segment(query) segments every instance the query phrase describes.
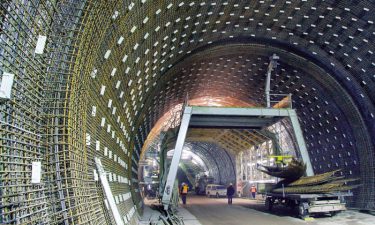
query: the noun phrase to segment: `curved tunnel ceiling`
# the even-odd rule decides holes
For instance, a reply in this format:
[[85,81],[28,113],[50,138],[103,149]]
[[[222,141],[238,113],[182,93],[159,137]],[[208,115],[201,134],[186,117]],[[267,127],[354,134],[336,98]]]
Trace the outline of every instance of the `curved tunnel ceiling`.
[[[18,205],[3,217],[10,222],[25,208],[30,212],[24,217],[19,218],[20,222],[52,220],[83,224],[94,220],[98,223],[108,223],[102,198],[103,194],[97,187],[93,173],[95,156],[103,157],[103,166],[111,172],[111,185],[122,215],[132,223],[137,223],[133,213],[141,208],[137,177],[137,164],[143,143],[156,121],[173,106],[182,102],[188,92],[189,98],[227,96],[256,105],[261,106],[265,71],[269,56],[274,53],[280,55],[280,65],[273,73],[272,92],[290,93],[294,95],[293,102],[298,111],[315,172],[319,173],[338,168],[347,176],[359,176],[363,185],[356,193],[354,207],[374,209],[375,82],[374,37],[375,33],[373,9],[374,1],[304,1],[166,1],[155,2],[144,0],[136,2],[122,1],[58,1],[31,1],[22,5],[9,1],[1,2],[1,74],[9,73],[16,74],[11,101],[7,101],[1,109],[2,129],[7,132],[7,137],[2,139],[2,161],[7,162],[4,167],[7,172],[2,178],[4,202],[11,204],[13,195],[18,195]],[[31,161],[42,160],[46,183],[36,187],[26,180],[15,181],[6,177],[20,177],[31,172]],[[42,54],[35,54],[35,48],[39,35],[47,35],[47,44]],[[12,188],[20,184],[16,182],[22,182],[23,191]],[[27,197],[30,192],[39,197],[32,200]],[[50,210],[55,211],[52,217],[46,216]],[[94,211],[91,206],[99,206]],[[93,196],[89,201],[87,195]]]
[[[274,93],[293,93],[293,105],[298,109],[310,153],[312,157],[315,173],[321,173],[336,168],[342,168],[342,174],[348,176],[358,176],[355,174],[362,174],[362,180],[374,173],[368,166],[369,161],[367,157],[373,148],[371,136],[371,129],[372,123],[366,123],[361,114],[363,112],[350,95],[330,73],[312,62],[285,50],[263,45],[253,44],[228,44],[224,46],[217,46],[191,56],[191,60],[184,60],[182,64],[172,68],[164,77],[162,84],[167,84],[160,89],[166,90],[154,96],[154,107],[147,112],[156,112],[160,109],[162,115],[168,107],[183,101],[186,93],[193,98],[208,96],[235,96],[242,101],[247,101],[258,106],[262,105],[265,79],[264,75],[268,65],[268,58],[273,52],[281,56],[278,68],[275,72],[271,87]],[[162,104],[165,108],[159,108]]]
[[213,178],[213,182],[217,184],[222,184],[226,185],[230,183],[235,183],[236,179],[235,164],[235,158],[234,154],[223,148],[214,143],[187,141],[185,146],[191,154],[186,155],[185,148],[182,156],[179,167],[183,170],[192,185],[196,184],[195,183],[195,176],[204,174],[209,176]]
[[189,141],[188,143],[191,147],[192,152],[199,156],[206,165],[209,173],[208,175],[214,178],[215,183],[224,184],[235,183],[236,177],[235,168],[235,164],[234,155],[216,144],[212,143],[197,142]]

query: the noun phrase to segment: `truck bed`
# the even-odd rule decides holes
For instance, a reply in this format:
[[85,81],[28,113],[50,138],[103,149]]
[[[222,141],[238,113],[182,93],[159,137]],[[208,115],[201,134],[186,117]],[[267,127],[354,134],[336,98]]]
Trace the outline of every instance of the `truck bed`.
[[266,196],[276,197],[280,198],[284,198],[294,200],[313,199],[317,200],[320,199],[328,198],[343,197],[351,196],[354,195],[350,192],[346,192],[342,193],[341,192],[337,193],[324,193],[306,194],[301,194],[279,193],[275,193],[269,192],[271,193],[266,193]]

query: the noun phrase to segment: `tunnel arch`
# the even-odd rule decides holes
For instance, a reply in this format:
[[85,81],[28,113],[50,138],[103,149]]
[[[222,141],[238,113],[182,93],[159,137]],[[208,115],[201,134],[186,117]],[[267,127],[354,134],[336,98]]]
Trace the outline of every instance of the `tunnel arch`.
[[[357,167],[360,160],[362,179],[373,174],[371,164],[372,160],[368,158],[373,147],[371,139],[371,134],[365,124],[372,125],[363,120],[359,107],[350,96],[331,75],[321,68],[307,60],[293,53],[284,51],[267,45],[267,49],[264,53],[265,45],[251,44],[235,44],[231,45],[227,41],[226,45],[210,48],[203,52],[198,51],[197,56],[193,55],[175,67],[173,67],[171,72],[163,75],[163,80],[160,84],[166,84],[171,80],[176,80],[175,76],[181,76],[176,74],[181,74],[180,70],[185,66],[195,65],[197,61],[202,63],[206,61],[210,62],[212,56],[219,58],[226,56],[230,59],[236,58],[239,55],[243,54],[252,57],[266,56],[276,53],[281,56],[280,65],[286,64],[291,67],[293,71],[297,70],[302,71],[293,75],[300,76],[306,86],[312,85],[313,89],[317,89],[315,98],[317,103],[325,105],[326,110],[320,110],[328,116],[333,110],[329,107],[334,108],[334,118],[333,124],[335,130],[348,131],[353,138],[353,142],[344,143],[352,146],[360,152],[355,155],[356,153],[350,151],[338,153],[338,157],[342,159],[342,154],[348,154],[356,163],[353,168]],[[320,140],[316,141],[315,139],[322,135],[322,131],[311,132],[306,138],[311,142],[307,144],[310,149],[315,149],[315,154],[321,155],[323,150],[326,154],[321,160],[326,161],[326,157],[334,156],[326,153],[333,147],[332,153],[334,153],[335,145],[329,146],[329,139],[326,138],[327,142],[322,144]],[[303,122],[303,127],[306,133],[309,127],[319,126],[311,116],[311,120],[304,120],[310,115],[314,113],[314,109],[303,110],[304,106],[309,104],[310,100],[304,101],[303,98],[309,98],[305,91],[305,97],[294,99],[294,104],[300,112],[301,121]],[[155,93],[154,99],[167,99],[172,100],[171,106],[183,101],[185,95],[180,93],[186,93],[193,98],[203,97],[192,94],[197,90],[181,89],[184,85],[179,85],[177,91],[171,93],[170,96],[176,96],[180,99],[174,99],[168,96],[161,97]],[[248,101],[259,105],[262,101],[262,85],[264,82],[264,76],[255,81],[261,84],[258,88],[257,98]],[[344,116],[348,122],[354,129],[340,125],[342,123],[334,122],[343,119]],[[233,94],[233,90],[225,91],[225,87],[215,87],[226,95]],[[325,171],[321,164],[314,167],[315,172],[321,172]],[[341,163],[333,160],[332,160],[326,163],[330,169],[333,163],[337,165]],[[330,132],[320,124],[325,135],[329,137]],[[343,174],[350,176],[357,172],[349,170]],[[212,87],[216,79],[222,79],[216,77],[209,82]],[[159,108],[149,108],[148,112],[155,112]],[[370,188],[364,188],[360,191],[370,190],[373,184],[368,183]],[[339,161],[343,164],[347,165],[349,159]],[[340,132],[337,134],[332,135],[332,139],[336,139]],[[319,107],[316,111],[321,119]],[[362,129],[358,130],[358,124],[361,124]],[[267,57],[265,57],[262,62],[267,62]],[[299,92],[289,90],[294,94]],[[315,162],[320,159],[314,157]],[[242,98],[241,101],[246,101],[246,98]],[[341,139],[338,144],[342,146]],[[319,93],[327,93],[320,96]],[[160,101],[159,103],[153,105],[161,105]],[[165,86],[160,89],[167,89]],[[317,81],[318,85],[313,85]],[[268,66],[265,63],[263,67]],[[251,88],[255,85],[249,85]],[[240,95],[236,92],[237,97]],[[206,68],[205,64],[202,68]],[[173,85],[179,81],[177,80]],[[158,89],[154,92],[157,93]]]
[[203,160],[204,158],[207,162],[211,176],[213,176],[215,180],[215,183],[226,185],[230,183],[235,183],[236,178],[234,162],[234,155],[226,150],[212,143],[204,142],[200,142],[188,141],[195,149],[196,154],[200,155]]
[[[340,159],[339,165],[348,173],[347,168],[362,168],[348,175],[360,175],[365,185],[361,187],[356,204],[359,208],[374,209],[374,168],[373,163],[375,139],[374,104],[375,100],[374,55],[374,18],[370,9],[374,7],[374,1],[287,1],[283,2],[251,1],[215,1],[199,2],[171,1],[151,3],[143,0],[138,2],[124,1],[31,1],[21,5],[14,1],[1,2],[0,67],[2,78],[6,72],[15,74],[15,84],[12,90],[12,99],[1,104],[2,158],[5,173],[1,178],[1,184],[5,187],[2,196],[10,211],[4,215],[5,221],[18,221],[22,223],[33,221],[43,221],[88,224],[92,221],[109,224],[112,219],[107,213],[102,191],[95,181],[93,157],[102,156],[104,166],[109,169],[115,196],[120,199],[119,206],[123,217],[135,224],[135,211],[140,210],[142,203],[138,197],[136,170],[140,149],[160,113],[147,118],[139,115],[148,109],[146,102],[163,74],[176,68],[186,55],[195,55],[205,46],[213,44],[219,40],[233,40],[237,38],[267,39],[271,46],[293,52],[321,67],[324,74],[334,77],[337,82],[329,87],[336,88],[347,97],[342,99],[333,91],[325,93],[320,87],[323,82],[315,82],[315,91],[310,89],[305,93],[316,93],[320,100],[325,98],[338,103],[330,108],[307,97],[296,102],[300,113],[305,113],[306,138],[310,146],[322,146],[310,154],[324,156],[325,160],[315,159],[334,165],[332,157]],[[43,184],[35,186],[23,175],[31,173],[31,164],[35,161],[42,161]],[[43,54],[34,54],[39,35],[44,35],[48,38]],[[181,98],[161,106],[160,112],[166,111],[174,103],[182,102]],[[294,80],[282,80],[276,82],[291,84],[301,82]],[[315,169],[320,172],[325,171],[324,165],[316,165]],[[331,123],[326,125],[323,117],[330,117]],[[328,154],[333,145],[337,155]],[[324,133],[329,139],[317,140]],[[14,188],[19,185],[23,187],[22,192]],[[27,197],[31,194],[38,197],[32,200]],[[31,213],[25,214],[22,210],[26,208]],[[308,116],[312,107],[314,116]],[[18,181],[11,177],[24,177]],[[261,59],[261,64],[266,62],[266,57]],[[343,109],[345,103],[351,110]],[[286,71],[293,69],[286,64]],[[55,213],[51,216],[47,213],[51,211]]]
[[[227,185],[230,183],[235,183],[236,179],[234,153],[217,145],[217,144],[210,142],[199,142],[195,141],[187,140],[184,150],[188,148],[190,152],[200,158],[204,164],[203,169],[201,165],[194,164],[190,158],[186,159],[182,156],[180,163],[185,164],[179,167],[182,168],[191,169],[192,175],[191,179],[196,179],[195,175],[201,174],[200,175],[204,174],[209,177],[213,178],[213,183],[218,184]],[[191,181],[189,181],[193,186],[195,180]],[[180,183],[183,181],[179,181]],[[185,152],[182,153],[185,154]]]

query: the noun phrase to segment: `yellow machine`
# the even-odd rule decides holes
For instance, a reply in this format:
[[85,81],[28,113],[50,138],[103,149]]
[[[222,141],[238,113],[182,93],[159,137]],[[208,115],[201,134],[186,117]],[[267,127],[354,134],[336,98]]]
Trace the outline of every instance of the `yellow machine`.
[[292,160],[293,156],[291,155],[270,155],[269,158],[273,158],[275,159],[275,163],[278,164],[286,165],[288,163]]

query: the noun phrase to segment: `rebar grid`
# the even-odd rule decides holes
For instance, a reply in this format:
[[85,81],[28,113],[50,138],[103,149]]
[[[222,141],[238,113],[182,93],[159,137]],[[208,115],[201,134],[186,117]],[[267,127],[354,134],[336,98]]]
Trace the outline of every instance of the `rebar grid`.
[[96,38],[89,29],[83,32],[85,27],[91,28],[94,21],[92,17],[94,10],[98,10],[99,5],[93,6],[91,2],[75,2],[62,2],[57,6],[60,11],[58,22],[54,28],[54,33],[63,35],[54,37],[52,43],[53,54],[50,69],[51,80],[49,92],[50,100],[48,110],[53,113],[48,118],[49,153],[48,157],[50,172],[51,196],[54,200],[52,205],[54,214],[54,223],[77,224],[107,224],[103,210],[103,194],[94,180],[93,171],[93,164],[89,162],[93,160],[86,135],[86,111],[88,102],[81,99],[87,99],[87,81],[90,67],[94,57],[91,38]]
[[[17,224],[107,224],[111,222],[99,183],[95,179],[93,156],[102,156],[105,169],[109,172],[110,185],[124,220],[136,223],[135,211],[141,208],[137,180],[137,164],[140,149],[148,133],[161,114],[181,101],[187,92],[192,96],[204,89],[205,95],[217,95],[237,97],[245,101],[249,91],[256,96],[263,92],[256,84],[264,84],[255,71],[261,71],[262,57],[249,57],[255,67],[250,67],[242,53],[243,60],[236,59],[238,52],[227,59],[233,62],[193,57],[202,70],[226,71],[229,75],[218,81],[217,73],[205,76],[193,62],[184,66],[188,70],[196,68],[195,72],[184,73],[176,64],[187,59],[186,55],[192,55],[219,40],[234,40],[237,36],[250,37],[267,45],[285,41],[289,50],[308,61],[319,62],[319,66],[334,68],[318,79],[309,71],[305,72],[291,61],[281,67],[287,70],[274,79],[278,90],[288,89],[302,95],[293,104],[304,113],[303,120],[312,147],[310,152],[316,156],[318,170],[327,170],[319,162],[324,157],[340,158],[336,165],[344,168],[346,173],[363,176],[363,191],[358,194],[356,205],[363,208],[374,208],[373,175],[373,144],[367,136],[374,134],[373,120],[374,114],[374,83],[369,75],[372,70],[372,44],[373,20],[369,11],[374,4],[369,1],[360,1],[356,6],[349,2],[294,1],[289,5],[283,2],[235,1],[231,2],[211,1],[202,4],[179,1],[96,1],[62,0],[38,1],[7,0],[0,3],[0,76],[5,72],[16,74],[11,99],[0,105],[1,156],[1,222]],[[30,185],[31,163],[35,161],[42,161],[42,184]],[[38,35],[47,35],[47,45],[42,56],[34,53]],[[344,90],[340,101],[330,95],[340,93],[324,84],[330,75],[338,83],[330,84]],[[223,66],[229,66],[242,73],[241,64],[253,73],[244,72],[248,77],[228,71]],[[317,142],[321,132],[331,143]],[[308,55],[298,52],[298,48],[308,51]],[[356,151],[366,156],[358,159]],[[329,103],[316,104],[315,99]],[[354,122],[346,122],[348,118],[355,118]],[[310,102],[321,107],[315,109]],[[341,102],[354,102],[353,106]],[[336,115],[344,111],[348,115]],[[324,120],[329,120],[330,124],[323,124]],[[242,89],[240,83],[248,85]],[[236,142],[241,147],[246,145]],[[348,56],[342,57],[344,51]]]
[[[7,31],[1,34],[1,65],[2,73],[8,72],[16,74],[11,100],[1,105],[1,194],[1,222],[7,224],[109,224],[111,219],[106,211],[100,186],[94,179],[92,159],[94,154],[86,139],[86,132],[96,128],[86,127],[87,102],[83,102],[89,92],[87,90],[89,69],[98,56],[92,45],[97,37],[94,35],[103,24],[96,24],[97,17],[103,8],[108,7],[107,12],[111,12],[113,5],[104,3],[93,6],[91,2],[69,1],[50,1],[42,3],[34,1],[24,4],[19,1],[2,3],[2,30]],[[31,164],[35,161],[42,161],[42,184],[30,184],[31,172]],[[38,35],[46,35],[48,40],[43,55],[36,55],[34,51]],[[126,178],[125,170],[117,172]],[[124,209],[126,213],[130,209]],[[102,36],[106,33],[101,31]]]
[[14,82],[11,99],[4,104],[0,104],[0,171],[1,175],[0,184],[0,213],[0,224],[43,224],[49,222],[48,211],[47,187],[45,178],[38,184],[31,184],[31,164],[35,161],[43,161],[46,150],[43,135],[45,133],[43,117],[43,94],[45,74],[43,72],[47,62],[45,58],[34,53],[35,45],[38,35],[45,35],[49,32],[50,28],[52,10],[50,1],[41,3],[17,1],[7,1],[0,4],[1,12],[1,30],[0,39],[0,74],[9,73],[15,74]]

